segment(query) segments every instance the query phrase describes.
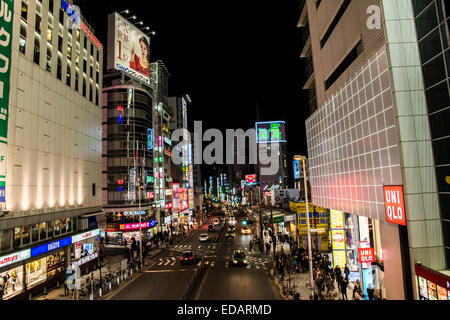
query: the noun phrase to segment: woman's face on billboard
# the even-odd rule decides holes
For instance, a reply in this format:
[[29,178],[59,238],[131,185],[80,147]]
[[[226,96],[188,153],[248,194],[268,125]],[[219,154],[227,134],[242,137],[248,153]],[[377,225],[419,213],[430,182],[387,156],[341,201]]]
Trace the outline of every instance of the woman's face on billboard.
[[147,47],[143,41],[141,41],[140,44],[141,48],[142,56],[146,57],[148,53]]

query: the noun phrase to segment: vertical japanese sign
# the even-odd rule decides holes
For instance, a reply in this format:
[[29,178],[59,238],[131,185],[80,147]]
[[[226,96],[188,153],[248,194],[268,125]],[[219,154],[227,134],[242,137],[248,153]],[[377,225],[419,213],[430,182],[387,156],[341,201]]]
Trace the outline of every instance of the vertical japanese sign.
[[386,218],[387,222],[401,225],[406,226],[406,222],[404,202],[403,191],[403,186],[384,186],[384,194],[385,202]]
[[178,183],[173,183],[172,186],[172,212],[175,213],[179,212],[180,210],[180,184]]
[[0,25],[2,26],[0,30],[0,202],[5,202],[6,173],[7,167],[7,137],[8,121],[9,105],[10,83],[11,57],[11,48],[13,24],[13,15],[14,5],[13,0],[0,0]]

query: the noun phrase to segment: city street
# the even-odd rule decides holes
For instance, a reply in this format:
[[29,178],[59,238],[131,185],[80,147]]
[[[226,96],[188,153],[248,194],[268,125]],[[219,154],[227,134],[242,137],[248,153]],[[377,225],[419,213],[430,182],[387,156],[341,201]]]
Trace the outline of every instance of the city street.
[[[248,244],[252,236],[241,234],[241,222],[236,221],[235,241],[226,241],[225,236],[225,230],[221,235],[220,230],[209,234],[210,240],[206,243],[200,243],[198,238],[201,233],[207,233],[209,222],[199,229],[194,231],[191,236],[181,243],[164,250],[162,254],[140,275],[108,298],[112,300],[143,300],[166,299],[177,300],[181,298],[198,265],[180,265],[179,259],[183,251],[190,250],[203,257],[208,269],[199,286],[194,289],[194,299],[231,300],[266,300],[281,299],[279,292],[269,277],[271,262],[268,255],[253,252],[248,255],[248,266],[233,266],[231,259],[234,250],[243,250],[248,253]],[[215,244],[215,239],[220,235],[219,241]]]

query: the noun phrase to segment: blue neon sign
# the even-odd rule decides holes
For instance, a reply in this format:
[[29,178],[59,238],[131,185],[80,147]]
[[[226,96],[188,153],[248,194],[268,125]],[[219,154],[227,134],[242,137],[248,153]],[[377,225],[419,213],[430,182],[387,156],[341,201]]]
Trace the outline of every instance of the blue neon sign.
[[66,246],[72,244],[72,237],[68,237],[68,238],[61,239],[61,240],[45,244],[31,249],[31,257],[32,257],[52,251]]
[[294,172],[294,179],[300,179],[300,165],[299,160],[294,160],[293,166]]
[[151,128],[147,129],[147,148],[148,150],[152,150],[153,148],[153,132]]

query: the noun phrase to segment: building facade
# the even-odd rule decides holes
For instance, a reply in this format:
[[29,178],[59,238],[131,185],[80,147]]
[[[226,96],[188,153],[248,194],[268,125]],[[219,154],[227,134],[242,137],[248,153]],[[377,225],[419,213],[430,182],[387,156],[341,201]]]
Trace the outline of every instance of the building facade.
[[[311,114],[306,123],[313,203],[344,215],[346,224],[349,217],[353,231],[349,235],[353,240],[348,247],[374,246],[377,261],[381,268],[381,277],[374,281],[386,299],[419,299],[419,280],[416,274],[417,266],[424,266],[445,276],[448,266],[446,218],[442,205],[448,190],[445,175],[446,161],[439,148],[445,135],[442,117],[433,119],[434,113],[448,108],[448,82],[444,67],[437,67],[444,59],[446,47],[437,45],[448,35],[445,1],[413,1],[409,0],[391,1],[322,1],[306,0],[299,24],[305,30],[306,40],[302,55],[312,61],[313,67],[305,88],[314,90],[317,106],[310,106]],[[393,188],[402,194],[405,213],[403,222],[395,221],[389,211],[390,192]],[[366,283],[373,282],[369,275],[365,276],[368,265],[355,263],[355,268]],[[429,14],[434,14],[435,30],[433,35],[428,22]],[[431,55],[434,49],[437,59],[429,62]],[[422,47],[419,40],[429,35]],[[423,49],[429,45],[433,43],[433,50]],[[437,68],[441,71],[438,77],[433,68]]]
[[[0,218],[0,276],[9,276],[4,299],[23,297],[37,289],[64,278],[64,269],[73,261],[84,265],[95,262],[98,254],[98,228],[101,215],[101,124],[103,47],[94,35],[92,30],[79,14],[69,16],[70,6],[66,1],[41,0],[25,0],[21,1],[2,1],[2,31],[1,56],[5,63],[2,68],[1,73],[9,72],[9,78],[1,78],[2,120],[2,158],[0,187],[4,192],[1,197],[2,214]],[[80,239],[91,239],[87,256],[77,250],[86,244]],[[89,229],[96,229],[85,233],[79,233]],[[3,34],[8,29],[9,35]]]

